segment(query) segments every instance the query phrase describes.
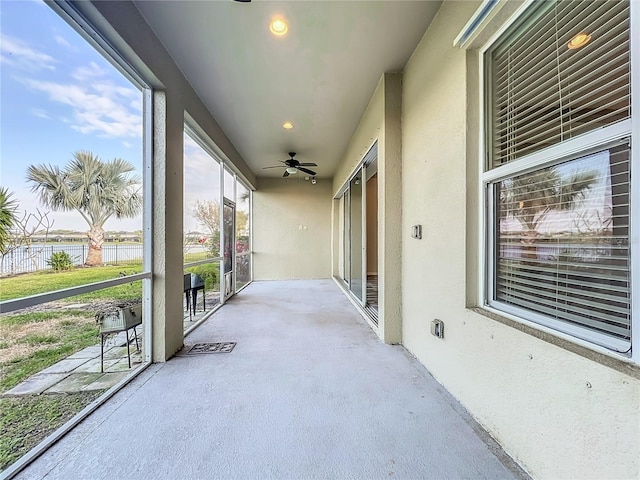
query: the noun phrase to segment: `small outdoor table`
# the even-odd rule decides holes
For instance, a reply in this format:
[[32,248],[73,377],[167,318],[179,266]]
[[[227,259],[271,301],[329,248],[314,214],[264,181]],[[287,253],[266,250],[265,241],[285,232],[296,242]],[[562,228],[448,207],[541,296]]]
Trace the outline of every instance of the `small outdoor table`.
[[114,333],[125,332],[127,349],[128,361],[129,368],[131,368],[130,347],[130,341],[128,331],[133,329],[136,346],[136,351],[140,351],[137,336],[136,327],[142,324],[142,305],[136,305],[129,307],[121,308],[115,311],[103,314],[97,314],[96,319],[100,326],[101,346],[101,373],[104,373],[104,351],[105,337]]

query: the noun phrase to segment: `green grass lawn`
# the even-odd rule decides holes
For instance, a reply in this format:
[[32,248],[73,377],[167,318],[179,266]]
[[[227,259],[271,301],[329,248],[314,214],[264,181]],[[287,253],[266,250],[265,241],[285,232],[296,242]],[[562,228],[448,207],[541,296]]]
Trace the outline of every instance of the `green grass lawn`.
[[[77,267],[68,271],[56,272],[49,270],[0,278],[0,301],[4,301],[53,291],[113,279],[123,275],[130,275],[142,272],[142,264],[128,264],[117,266],[87,267]],[[90,300],[116,298],[123,300],[130,300],[141,297],[141,282],[134,282],[134,288],[130,288],[129,284],[98,291],[68,299],[72,303]],[[184,258],[185,262],[195,261],[201,258],[201,254],[186,254]],[[218,264],[208,266],[193,267],[189,270],[200,269],[210,269],[217,274]]]
[[0,363],[0,392],[4,392],[18,384],[30,376],[52,365],[83,348],[98,343],[98,329],[92,312],[85,310],[65,310],[13,315],[0,315],[0,350],[8,350],[13,347],[19,352],[23,349],[26,353],[12,356],[8,353],[9,359]]
[[[139,263],[123,266],[115,266],[93,267],[89,268],[79,267],[64,272],[55,272],[51,270],[0,278],[0,301],[8,300],[77,286],[117,278],[122,273],[128,275],[142,272],[142,267]],[[108,298],[118,293],[123,293],[127,290],[118,291],[107,289],[112,291],[95,292],[87,295],[94,295],[86,298]],[[75,297],[75,302],[81,297]]]
[[[0,314],[0,351],[12,348],[16,351],[27,351],[28,354],[13,356],[6,354],[1,357],[11,357],[0,363],[0,393],[16,385],[31,375],[51,365],[85,347],[97,343],[98,328],[94,320],[95,311],[91,309],[59,309],[47,310],[44,304],[42,311],[19,312],[15,314]],[[63,272],[38,272],[0,279],[0,300],[7,300],[115,278],[123,273],[128,275],[141,272],[141,265],[130,265],[125,268],[116,266],[85,268],[78,268]],[[140,299],[142,295],[142,281],[136,281],[114,287],[72,297],[56,302],[60,304],[71,304],[113,300],[118,301],[128,301]],[[37,346],[37,349],[25,348],[29,346]]]
[[[87,310],[65,310],[58,311],[46,311],[11,315],[7,314],[0,315],[0,355],[7,360],[0,362],[0,393],[8,390],[32,375],[54,364],[73,353],[86,347],[98,343],[98,329],[92,312]],[[90,392],[67,395],[36,395],[12,398],[0,398],[0,470],[5,468],[26,453],[92,401],[103,392]]]
[[[27,312],[0,314],[0,393],[8,390],[32,375],[54,364],[81,349],[99,343],[98,329],[94,316],[96,312],[91,308],[56,308],[51,304],[44,304],[41,311],[36,307]],[[23,455],[103,392],[91,392],[68,395],[42,395],[0,399],[0,469],[4,469]],[[128,265],[85,268],[77,268],[64,272],[43,271],[0,279],[0,300],[8,300],[116,278],[122,273],[129,275],[142,272],[141,265]],[[110,301],[128,301],[142,298],[142,281],[137,281],[57,301],[54,305]]]
[[17,460],[77,413],[103,393],[103,391],[94,391],[68,395],[47,395],[0,399],[0,470],[4,469]]

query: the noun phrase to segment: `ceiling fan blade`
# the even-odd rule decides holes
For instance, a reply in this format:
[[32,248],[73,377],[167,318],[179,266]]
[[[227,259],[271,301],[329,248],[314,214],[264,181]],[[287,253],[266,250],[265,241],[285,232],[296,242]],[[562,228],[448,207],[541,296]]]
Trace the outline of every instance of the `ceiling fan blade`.
[[315,167],[319,166],[315,163],[311,162],[307,162],[303,163],[299,163],[299,166],[308,167]]
[[283,168],[283,166],[279,165],[281,166],[271,166],[263,167],[263,169],[278,168]]
[[284,178],[288,177],[290,175],[288,171],[286,169],[283,175]]
[[298,169],[299,170],[310,175],[315,176],[316,174],[317,173],[313,171],[302,167],[297,167]]

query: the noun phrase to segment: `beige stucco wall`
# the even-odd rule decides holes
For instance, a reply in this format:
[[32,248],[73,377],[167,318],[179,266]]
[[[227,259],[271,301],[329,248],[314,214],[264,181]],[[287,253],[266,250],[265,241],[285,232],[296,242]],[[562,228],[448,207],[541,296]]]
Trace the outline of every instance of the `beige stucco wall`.
[[151,357],[153,362],[163,362],[183,347],[183,334],[182,319],[183,315],[182,292],[182,255],[170,255],[182,241],[182,181],[183,177],[182,158],[183,126],[181,120],[182,106],[175,97],[168,98],[165,92],[157,91],[154,95],[154,125],[153,182],[156,187],[153,192],[153,248],[155,252],[153,258],[152,333],[153,337]]
[[333,179],[333,192],[335,196],[343,185],[345,185],[355,168],[362,160],[372,145],[380,136],[383,128],[384,116],[384,77],[382,77],[379,82],[361,118],[358,126],[348,145],[347,149],[342,157],[339,165]]
[[[477,66],[474,56],[462,50],[452,47],[453,40],[478,6],[479,2],[445,2],[405,69],[404,76],[402,128],[403,173],[402,178],[403,245],[402,260],[403,343],[433,374],[495,437],[535,478],[638,478],[640,457],[640,380],[467,309],[477,301],[474,282],[466,281],[477,276],[477,182],[476,118],[466,116],[477,114]],[[429,324],[435,317],[445,322],[445,339],[439,339],[429,334]],[[423,240],[416,240],[409,237],[412,224],[423,224]]]
[[331,278],[331,237],[332,205],[331,184],[330,180],[319,179],[315,186],[299,176],[295,178],[260,178],[258,185],[253,197],[253,244],[254,280]]

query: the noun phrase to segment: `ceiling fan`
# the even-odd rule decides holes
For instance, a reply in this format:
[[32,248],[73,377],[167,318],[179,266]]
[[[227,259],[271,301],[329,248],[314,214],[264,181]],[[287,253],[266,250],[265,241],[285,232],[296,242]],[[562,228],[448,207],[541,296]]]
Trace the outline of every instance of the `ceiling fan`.
[[295,159],[296,152],[289,152],[290,158],[284,161],[280,161],[285,165],[281,165],[264,167],[262,169],[279,168],[285,167],[286,169],[282,177],[287,177],[291,174],[295,174],[298,170],[308,174],[312,176],[316,176],[316,172],[303,167],[317,166],[317,163],[301,163]]

